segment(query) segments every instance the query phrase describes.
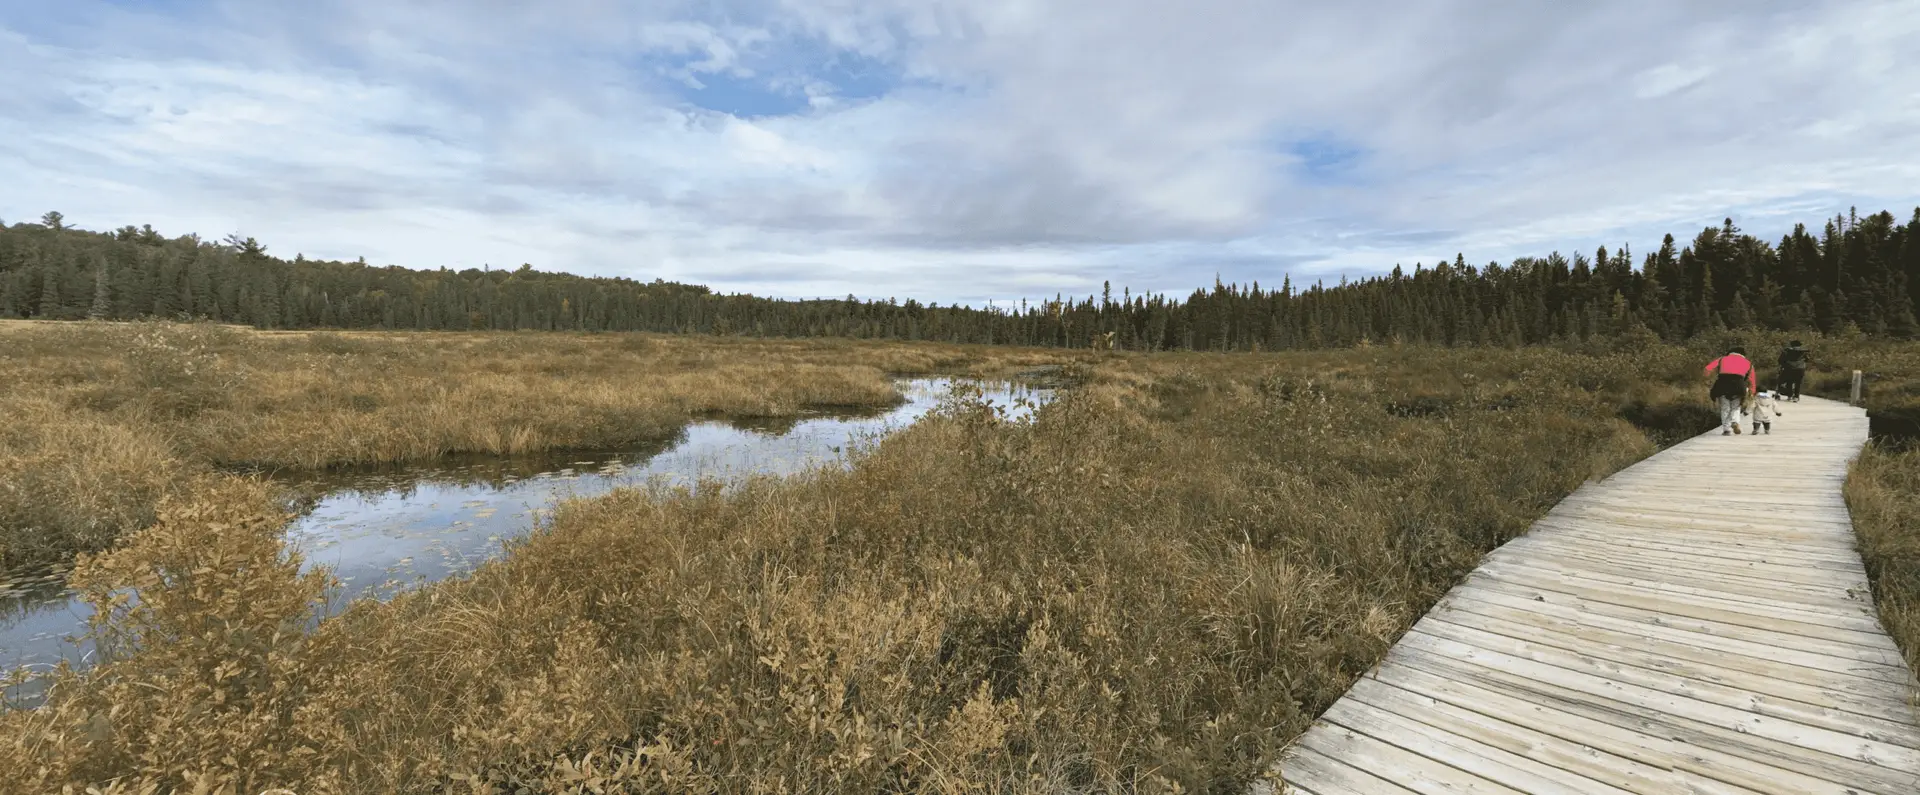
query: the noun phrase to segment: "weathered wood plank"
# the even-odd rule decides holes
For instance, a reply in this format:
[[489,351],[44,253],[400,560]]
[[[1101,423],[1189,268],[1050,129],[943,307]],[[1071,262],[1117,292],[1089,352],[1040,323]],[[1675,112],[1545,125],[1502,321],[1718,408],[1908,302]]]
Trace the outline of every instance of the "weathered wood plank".
[[[1454,612],[1512,623],[1542,642],[1560,642],[1604,656],[1611,649],[1631,650],[1677,664],[1662,663],[1663,670],[1696,669],[1720,679],[1723,670],[1763,678],[1778,695],[1804,694],[1808,703],[1836,702],[1836,708],[1873,710],[1860,713],[1877,716],[1900,714],[1903,709],[1873,709],[1910,692],[1904,670],[1891,665],[1861,662],[1730,638],[1679,631],[1656,625],[1638,624],[1601,615],[1585,614],[1556,605],[1529,601],[1484,589],[1451,593],[1438,616],[1451,621]],[[1915,738],[1920,738],[1920,728],[1913,728]]]
[[1526,544],[1507,557],[1525,564],[1537,564],[1572,573],[1586,572],[1647,583],[1647,587],[1690,593],[1691,589],[1703,586],[1706,593],[1746,595],[1758,602],[1776,602],[1799,610],[1814,611],[1834,610],[1856,615],[1872,615],[1872,608],[1862,600],[1846,596],[1853,588],[1835,592],[1832,581],[1824,587],[1789,579],[1771,579],[1723,569],[1704,559],[1689,565],[1678,562],[1606,555],[1587,548],[1570,549],[1563,545]]
[[1584,616],[1599,615],[1619,618],[1637,623],[1683,630],[1687,632],[1726,638],[1737,638],[1785,649],[1796,649],[1838,658],[1894,666],[1905,671],[1903,659],[1899,653],[1878,647],[1801,636],[1764,629],[1695,618],[1635,607],[1588,601],[1573,595],[1497,581],[1488,579],[1474,584],[1475,592],[1494,592],[1510,595],[1544,604],[1559,604],[1571,606]]
[[1483,568],[1490,570],[1522,571],[1556,577],[1584,588],[1626,592],[1714,606],[1718,608],[1795,621],[1838,627],[1871,634],[1880,632],[1881,628],[1871,605],[1841,598],[1813,605],[1737,589],[1701,578],[1695,580],[1696,584],[1678,584],[1662,578],[1638,577],[1593,566],[1561,565],[1551,558],[1538,554],[1530,556],[1510,555],[1497,560],[1489,559]]

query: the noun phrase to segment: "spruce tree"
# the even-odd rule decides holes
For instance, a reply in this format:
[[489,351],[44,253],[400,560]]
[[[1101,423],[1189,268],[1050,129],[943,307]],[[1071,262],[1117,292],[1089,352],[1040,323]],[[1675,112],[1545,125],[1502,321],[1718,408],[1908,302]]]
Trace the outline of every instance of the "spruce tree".
[[93,299],[87,315],[89,320],[107,320],[112,314],[112,299],[109,268],[104,257],[98,263],[95,269]]
[[59,319],[59,312],[61,305],[60,278],[57,270],[51,262],[43,261],[38,268],[41,285],[41,291],[37,307],[37,316],[44,319]]

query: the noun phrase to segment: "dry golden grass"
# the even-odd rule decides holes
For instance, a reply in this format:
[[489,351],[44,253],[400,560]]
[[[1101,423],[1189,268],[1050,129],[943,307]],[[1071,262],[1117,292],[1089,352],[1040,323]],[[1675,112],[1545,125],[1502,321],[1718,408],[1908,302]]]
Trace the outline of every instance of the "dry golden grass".
[[988,407],[964,400],[868,450],[851,468],[698,493],[626,491],[562,504],[541,530],[468,578],[440,583],[385,603],[363,603],[303,634],[320,583],[299,573],[275,541],[276,515],[257,487],[237,483],[167,504],[160,522],[109,555],[84,561],[77,579],[109,607],[119,585],[139,588],[139,605],[118,604],[99,630],[123,656],[87,674],[63,674],[44,708],[0,715],[0,762],[29,792],[98,785],[102,791],[331,792],[1237,792],[1488,550],[1519,533],[1575,486],[1647,455],[1654,444],[1617,416],[1624,407],[1675,396],[1695,356],[1663,347],[1603,356],[1546,350],[1467,352],[1380,348],[1327,354],[1111,356],[1029,423],[1006,422]]
[[296,468],[427,459],[455,452],[518,453],[567,448],[608,448],[662,437],[698,415],[784,417],[827,406],[885,406],[899,400],[888,374],[991,374],[1066,358],[1056,353],[979,346],[538,333],[257,332],[213,324],[16,322],[0,330],[0,511],[0,570],[60,563],[78,550],[96,550],[151,520],[157,499],[187,479],[230,467]]
[[30,398],[0,403],[6,421],[0,423],[0,563],[16,560],[46,561],[58,558],[60,550],[105,549],[126,529],[145,526],[153,520],[153,505],[179,485],[184,471],[166,438],[149,424],[118,422],[84,412],[74,412],[47,398]]
[[1871,445],[1853,465],[1844,490],[1881,621],[1905,654],[1910,667],[1920,672],[1920,449],[1896,452]]
[[[1880,618],[1915,670],[1920,672],[1920,449],[1913,439],[1887,439],[1870,444],[1851,468],[1844,491]],[[1920,345],[1854,340],[1834,369],[1818,380],[1823,393],[1844,398],[1850,385],[1850,369],[1859,369],[1870,375],[1864,402],[1869,410],[1904,414],[1908,419],[1920,414]]]

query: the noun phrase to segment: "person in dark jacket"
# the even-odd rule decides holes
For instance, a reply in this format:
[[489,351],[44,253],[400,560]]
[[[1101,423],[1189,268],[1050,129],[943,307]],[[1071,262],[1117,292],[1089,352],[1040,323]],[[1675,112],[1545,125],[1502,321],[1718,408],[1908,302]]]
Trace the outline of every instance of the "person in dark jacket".
[[1711,388],[1710,395],[1720,412],[1723,435],[1737,434],[1741,433],[1739,421],[1743,411],[1746,398],[1756,391],[1757,384],[1754,365],[1747,359],[1743,347],[1733,346],[1725,356],[1715,359],[1704,368],[1706,372],[1716,376]]
[[1809,364],[1808,353],[1799,340],[1793,340],[1780,352],[1778,361],[1780,369],[1779,388],[1784,399],[1797,403],[1800,397],[1800,389]]

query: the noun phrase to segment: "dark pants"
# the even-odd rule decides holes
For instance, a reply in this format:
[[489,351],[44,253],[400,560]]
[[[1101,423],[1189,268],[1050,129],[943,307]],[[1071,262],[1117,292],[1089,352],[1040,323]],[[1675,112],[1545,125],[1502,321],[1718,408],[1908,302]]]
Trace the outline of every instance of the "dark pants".
[[1805,375],[1805,370],[1784,369],[1780,378],[1780,389],[1783,395],[1790,399],[1797,399],[1800,395],[1801,384]]

